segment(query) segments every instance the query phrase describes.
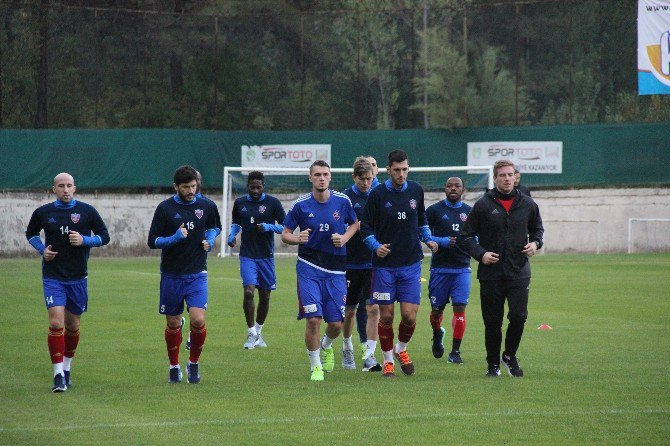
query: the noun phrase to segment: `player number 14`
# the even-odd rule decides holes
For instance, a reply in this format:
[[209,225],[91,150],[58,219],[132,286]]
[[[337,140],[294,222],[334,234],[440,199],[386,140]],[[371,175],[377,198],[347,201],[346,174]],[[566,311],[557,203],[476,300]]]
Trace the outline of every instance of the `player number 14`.
[[62,234],[68,234],[69,232],[69,227],[67,226],[61,226],[60,229]]

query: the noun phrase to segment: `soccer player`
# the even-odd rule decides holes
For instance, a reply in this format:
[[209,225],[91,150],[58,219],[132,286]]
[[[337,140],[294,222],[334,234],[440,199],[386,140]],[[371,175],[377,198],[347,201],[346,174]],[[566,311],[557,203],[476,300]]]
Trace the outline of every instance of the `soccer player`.
[[[56,201],[39,207],[33,212],[26,231],[27,240],[43,258],[42,264],[43,292],[49,319],[48,347],[54,371],[52,392],[63,392],[72,385],[71,374],[71,364],[79,342],[81,315],[87,311],[88,301],[87,272],[87,264],[91,248],[106,245],[110,240],[108,230],[95,208],[74,198],[76,190],[73,177],[67,173],[60,173],[54,179],[52,190],[56,196]],[[45,239],[44,244],[39,235],[44,229]]]
[[[241,232],[240,261],[240,271],[243,289],[243,308],[248,329],[246,341],[243,346],[246,350],[257,347],[268,347],[262,335],[262,329],[268,314],[271,290],[276,289],[276,278],[274,262],[274,234],[282,232],[285,212],[278,198],[264,194],[264,173],[252,170],[247,177],[247,195],[235,200],[232,211],[232,223],[227,243],[231,247],[236,246],[236,235]],[[258,289],[259,304],[254,323],[254,289]]]
[[[196,194],[196,198],[201,199],[205,199],[210,200],[201,192],[202,182],[202,177],[199,171],[196,170],[197,182]],[[221,228],[221,224],[220,217],[217,212],[216,232],[217,230],[216,236],[217,238],[221,231],[219,228]],[[190,350],[190,332],[185,346],[186,350]],[[182,331],[185,324],[185,317],[182,317],[181,321],[181,325]]]
[[169,371],[169,383],[181,383],[182,374],[179,359],[179,350],[182,340],[181,320],[185,301],[189,312],[191,345],[187,370],[189,383],[195,384],[200,383],[199,360],[206,337],[205,316],[208,302],[207,285],[207,254],[213,248],[217,234],[221,233],[220,219],[217,207],[211,200],[196,197],[197,185],[197,172],[190,166],[181,166],[175,171],[173,185],[175,195],[161,202],[156,208],[149,231],[148,246],[152,249],[162,249],[159,313],[166,315],[165,339],[170,366]]
[[[370,286],[372,274],[372,258],[370,252],[364,243],[358,230],[346,246],[347,257],[346,276],[348,286],[344,320],[343,325],[343,340],[342,367],[346,369],[356,369],[351,338],[355,315],[360,330],[361,322],[358,318],[358,312],[362,307],[366,316],[362,325],[365,331],[360,335],[361,343],[365,348],[363,359],[363,371],[381,371],[381,366],[376,360],[374,354],[378,338],[377,329],[379,318],[379,306],[370,301]],[[358,157],[353,164],[353,185],[342,192],[349,197],[359,221],[371,189],[373,178],[373,171],[372,166],[366,157]]]
[[486,193],[475,203],[461,233],[458,244],[479,262],[477,277],[480,282],[481,307],[485,328],[485,343],[488,363],[487,376],[496,377],[500,375],[500,355],[505,299],[508,304],[508,323],[502,360],[511,376],[522,377],[524,372],[519,365],[516,355],[521,339],[528,311],[528,301],[531,272],[529,260],[543,244],[543,226],[538,206],[530,197],[514,189],[514,164],[507,160],[499,160],[494,163],[493,170],[495,187]]
[[[374,332],[372,340],[378,340],[377,328],[378,320],[378,305],[374,304],[370,308],[374,315],[373,320],[368,324],[368,305],[358,305],[356,312],[356,323],[360,344],[363,362],[370,357],[367,350],[368,332]],[[372,165],[372,182],[370,188],[370,190],[374,188],[380,184],[377,177],[378,173],[378,168],[376,159],[370,155],[365,155],[364,158]],[[358,211],[357,212],[360,222],[360,215]],[[371,324],[374,324],[371,329]],[[374,364],[369,365],[374,366]]]
[[471,273],[469,254],[456,246],[457,237],[471,210],[470,206],[461,201],[465,190],[461,177],[449,177],[445,184],[446,199],[432,205],[426,209],[427,221],[432,234],[432,239],[440,246],[431,259],[430,279],[428,288],[431,305],[430,323],[433,330],[432,351],[434,358],[441,358],[444,353],[444,344],[445,330],[441,325],[445,307],[451,300],[453,312],[452,322],[453,334],[451,351],[448,356],[448,362],[461,364],[460,347],[466,326],[465,310],[469,300]]
[[515,167],[514,172],[514,187],[520,192],[530,197],[531,197],[531,193],[528,187],[525,186],[520,183],[521,179],[521,174],[519,170]]
[[[372,302],[380,305],[380,321],[378,327],[379,338],[384,357],[383,377],[394,377],[394,357],[400,362],[403,373],[407,375],[414,375],[415,369],[406,349],[414,331],[421,292],[421,263],[423,256],[420,241],[425,242],[433,251],[437,251],[437,243],[431,240],[425,214],[423,188],[417,183],[407,179],[409,166],[407,154],[401,150],[395,150],[389,153],[387,171],[390,178],[383,184],[371,191],[361,221],[361,230],[365,245],[375,253],[373,260]],[[399,325],[398,343],[394,345],[393,319],[395,301],[399,302],[401,321]]]
[[[281,240],[286,244],[299,245],[296,269],[297,275],[297,291],[299,303],[298,319],[306,318],[305,341],[310,362],[311,381],[324,381],[324,372],[332,372],[334,365],[333,341],[340,334],[346,301],[347,287],[345,274],[346,266],[346,252],[345,245],[358,229],[358,221],[349,198],[343,194],[329,189],[331,174],[329,164],[322,160],[317,160],[310,167],[309,180],[312,184],[312,192],[301,196],[293,204],[286,216]],[[325,335],[319,340],[320,329],[322,318],[327,324]],[[296,228],[301,228],[298,234],[293,233]]]

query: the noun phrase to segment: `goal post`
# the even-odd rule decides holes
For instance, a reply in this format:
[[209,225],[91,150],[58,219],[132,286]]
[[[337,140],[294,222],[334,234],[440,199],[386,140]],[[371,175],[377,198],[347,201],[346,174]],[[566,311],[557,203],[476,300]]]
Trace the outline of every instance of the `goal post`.
[[[265,173],[265,193],[278,197],[287,212],[292,203],[301,195],[311,190],[311,185],[308,181],[309,167],[299,168],[275,168],[247,166],[245,167],[225,166],[223,173],[223,186],[222,195],[221,218],[223,229],[220,257],[225,257],[232,254],[232,250],[228,247],[226,242],[230,228],[232,208],[235,198],[246,194],[246,175],[252,171],[259,171]],[[470,191],[484,190],[493,188],[493,166],[442,166],[440,167],[410,167],[409,179],[418,182],[427,191],[443,191],[448,172],[453,172],[462,178],[465,186]],[[348,187],[352,184],[352,167],[346,168],[331,168],[331,189],[341,191]],[[378,178],[380,182],[386,181],[387,176],[385,170],[380,168]],[[277,235],[275,241],[276,253],[280,254],[282,250],[276,250],[281,244]],[[282,246],[284,251],[295,252],[289,248]],[[427,200],[426,207],[430,204]]]
[[[543,255],[547,253],[547,234],[549,234],[550,245],[553,252],[568,251],[581,251],[580,246],[594,246],[596,255],[601,253],[601,221],[597,219],[543,219],[544,230],[545,229],[543,246],[539,253]],[[559,245],[561,238],[555,237],[557,242],[553,242],[552,233],[560,234],[561,230],[566,231],[570,231],[572,242],[572,246],[566,246],[564,243]],[[575,231],[574,224],[579,225]],[[589,230],[584,229],[588,227],[593,228]]]
[[[628,218],[628,253],[634,253],[634,235],[642,233],[645,236],[641,243],[644,243],[644,251],[648,252],[665,251],[670,251],[670,218]],[[634,222],[640,222],[647,225],[647,231],[638,231],[634,233]]]

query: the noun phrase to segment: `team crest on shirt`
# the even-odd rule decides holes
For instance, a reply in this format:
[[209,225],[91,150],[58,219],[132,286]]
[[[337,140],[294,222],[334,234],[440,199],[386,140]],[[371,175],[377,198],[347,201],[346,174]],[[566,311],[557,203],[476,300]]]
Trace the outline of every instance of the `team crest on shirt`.
[[462,221],[464,222],[466,221],[468,217],[467,214],[463,213],[462,212],[459,216]]
[[76,224],[77,223],[79,222],[81,215],[77,213],[73,213],[72,215],[71,213],[71,218],[72,222]]
[[409,203],[411,208],[414,209],[416,209],[417,205],[417,201],[415,199],[411,199]]
[[339,211],[334,211],[333,213],[333,217],[336,221],[340,219],[340,215]]
[[266,208],[267,207],[263,205],[259,207],[259,213],[261,213],[261,214],[265,212]]
[[195,212],[195,216],[199,219],[201,219],[203,217],[204,213],[202,209],[196,209]]

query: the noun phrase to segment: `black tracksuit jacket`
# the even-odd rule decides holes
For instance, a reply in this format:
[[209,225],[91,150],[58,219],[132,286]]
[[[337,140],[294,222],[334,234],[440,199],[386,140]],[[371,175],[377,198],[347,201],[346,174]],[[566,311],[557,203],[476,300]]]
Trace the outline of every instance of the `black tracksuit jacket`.
[[[538,249],[542,247],[544,230],[538,206],[530,197],[516,191],[511,192],[516,197],[508,213],[496,199],[502,195],[494,188],[486,192],[475,204],[465,224],[458,241],[459,245],[474,258],[479,262],[477,276],[478,280],[513,280],[531,278],[529,258],[522,252],[524,246],[530,242],[537,242]],[[499,260],[496,264],[484,265],[481,261],[484,253],[489,251],[499,254]]]

